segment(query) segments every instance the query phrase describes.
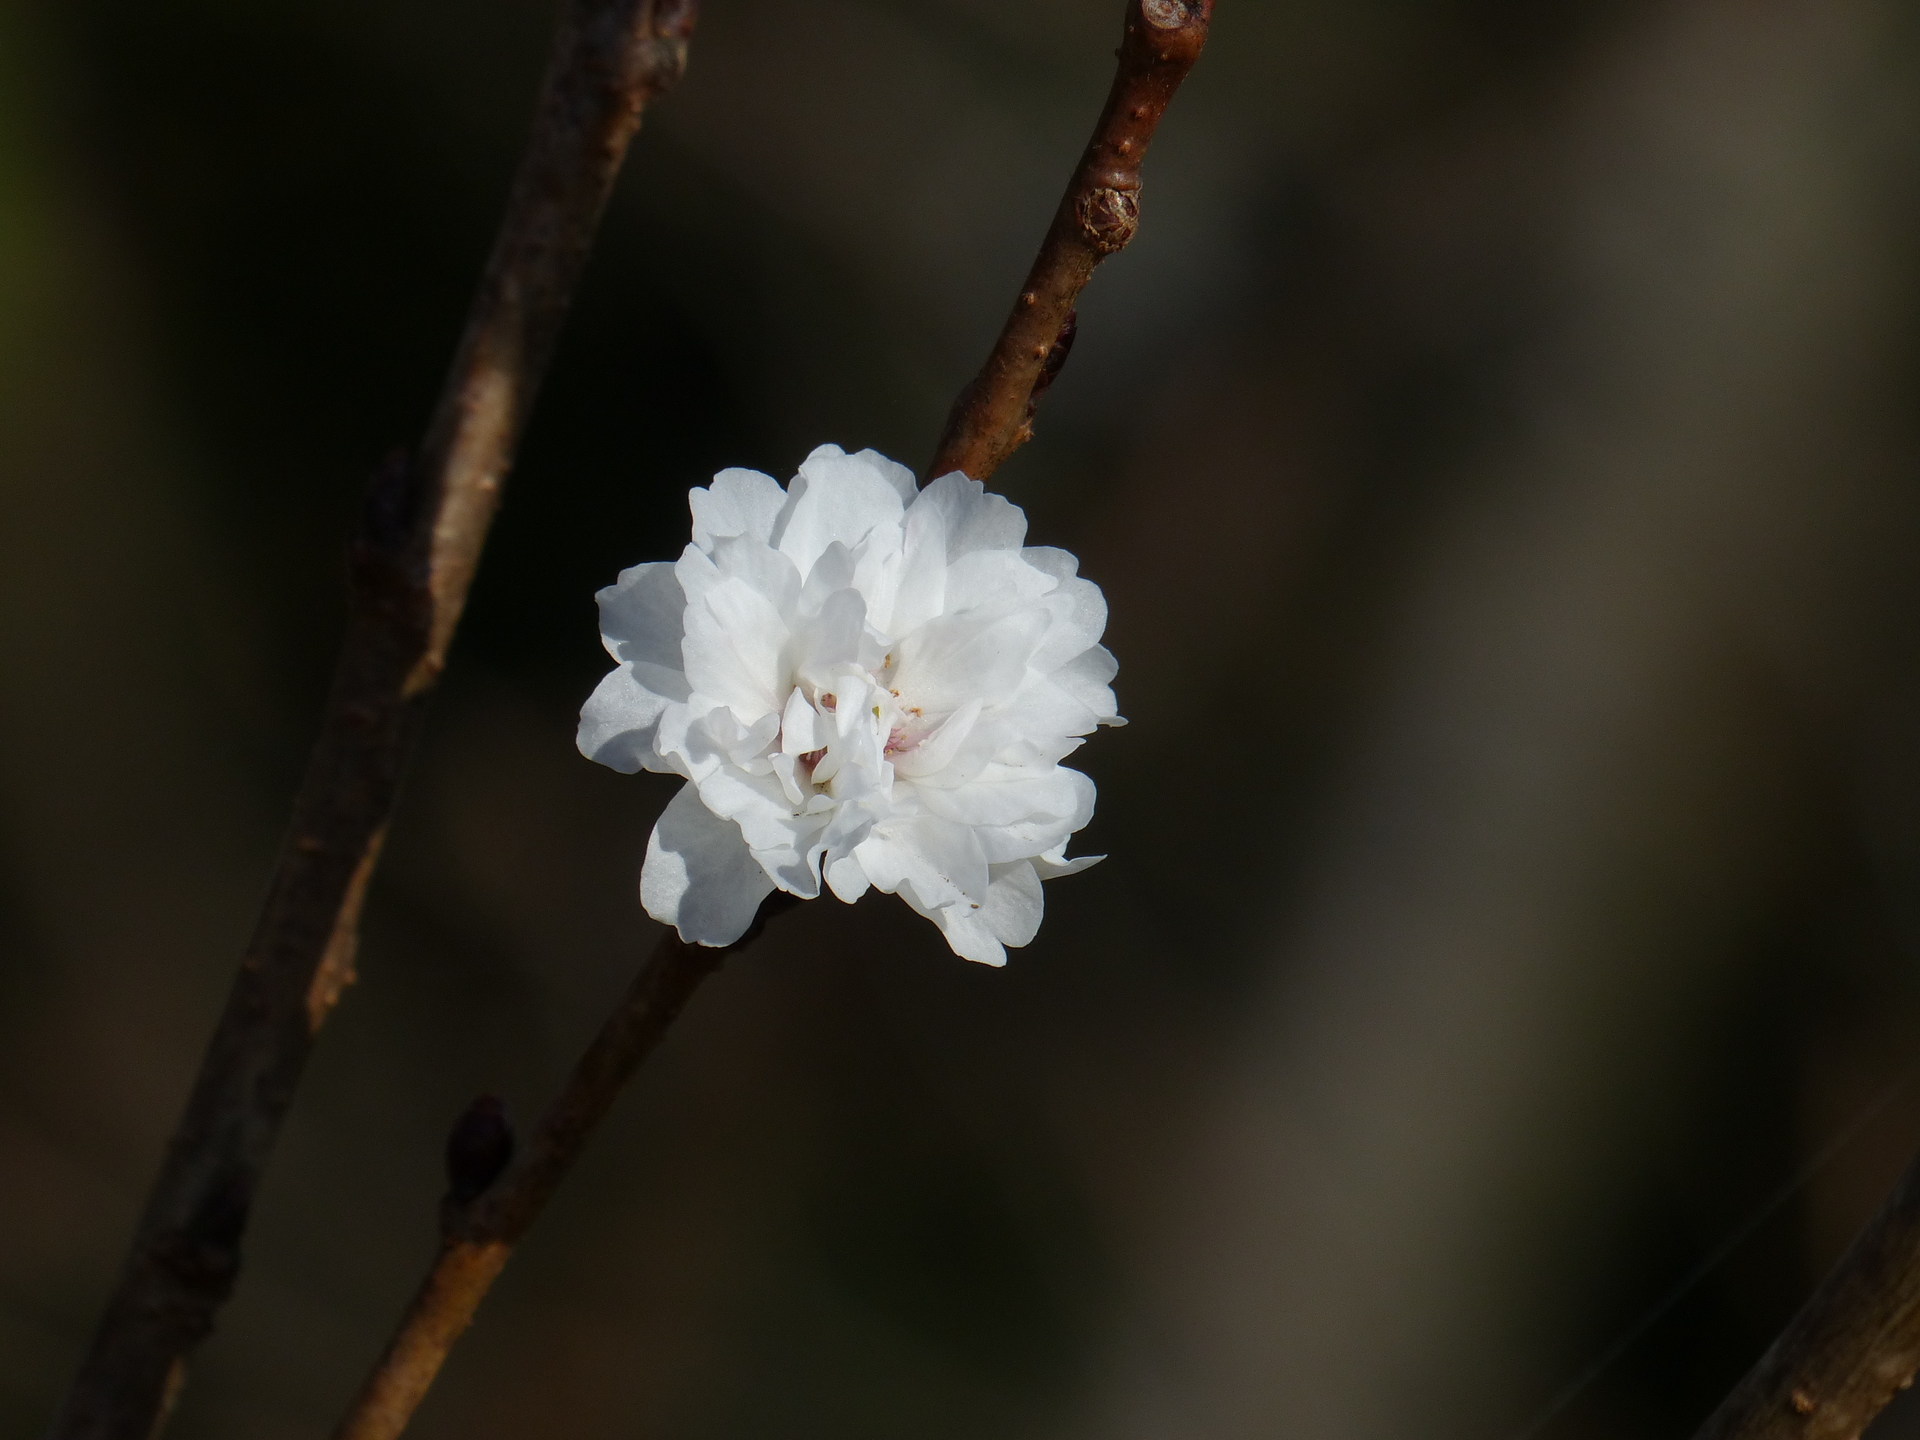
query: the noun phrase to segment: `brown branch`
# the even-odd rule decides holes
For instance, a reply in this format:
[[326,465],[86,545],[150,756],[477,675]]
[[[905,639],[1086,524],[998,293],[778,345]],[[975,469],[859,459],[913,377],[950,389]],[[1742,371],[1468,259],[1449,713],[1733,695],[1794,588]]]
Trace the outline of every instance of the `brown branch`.
[[1073,175],[1018,298],[985,365],[956,402],[927,473],[930,478],[958,470],[983,482],[1032,435],[1033,406],[1065,358],[1062,340],[1079,294],[1100,261],[1123,248],[1135,234],[1140,212],[1140,166],[1153,135],[1174,94],[1199,57],[1207,37],[1214,0],[1130,0],[1115,79],[1091,140]]
[[428,695],[443,665],[507,471],[622,157],[646,103],[677,81],[684,64],[696,0],[569,0],[560,20],[525,154],[453,363],[417,457],[392,460],[375,479],[353,552],[353,594],[348,628],[316,744],[261,914],[96,1336],[50,1433],[51,1440],[147,1440],[158,1431],[192,1352],[233,1286],[250,1204],[319,1026],[351,979],[360,910]]
[[401,1434],[517,1243],[527,1232],[628,1079],[657,1044],[700,983],[719,966],[723,958],[752,942],[770,915],[799,902],[778,892],[764,903],[754,926],[735,944],[720,949],[682,943],[671,929],[662,937],[622,1000],[579,1060],[560,1095],[548,1109],[521,1158],[477,1198],[462,1203],[464,1171],[474,1147],[461,1136],[478,1119],[484,1137],[489,1103],[483,1100],[463,1118],[449,1147],[449,1197],[442,1207],[442,1246],[394,1335],[334,1433],[334,1440],[391,1440]]
[[1899,1390],[1907,1388],[1920,1366],[1920,1159],[1914,1159],[1883,1206],[1772,1346],[1696,1434],[1699,1440],[1855,1440]]

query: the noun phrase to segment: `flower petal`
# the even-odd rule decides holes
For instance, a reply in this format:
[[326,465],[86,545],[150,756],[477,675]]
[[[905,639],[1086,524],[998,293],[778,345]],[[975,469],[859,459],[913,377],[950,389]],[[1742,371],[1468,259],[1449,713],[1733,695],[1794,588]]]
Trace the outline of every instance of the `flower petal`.
[[686,784],[676,794],[658,820],[650,838],[640,884],[642,904],[653,919],[675,927],[684,941],[711,946],[727,945],[739,939],[751,925],[761,902],[775,887],[748,850],[738,827],[713,814],[701,801],[694,785]]
[[1090,581],[1076,578],[1064,582],[1047,597],[1046,603],[1054,621],[1033,659],[1034,668],[1047,673],[1070,661],[1098,642],[1104,632],[1108,615],[1107,605],[1099,588]]
[[[856,462],[863,463],[890,483],[899,495],[904,505],[911,504],[918,494],[918,482],[914,472],[911,468],[893,461],[871,448],[866,448],[849,458]],[[836,449],[839,447],[821,447],[825,449]]]
[[822,446],[807,457],[789,490],[789,500],[777,525],[775,543],[805,576],[829,545],[837,541],[852,550],[877,526],[900,521],[904,509],[901,495],[890,479],[856,457],[848,457],[835,446]]
[[748,536],[763,543],[767,542],[775,519],[787,499],[784,489],[770,476],[750,469],[730,468],[716,474],[711,487],[694,487],[689,494],[693,544],[711,552],[717,539],[733,536]]
[[919,492],[913,507],[929,507],[940,515],[947,543],[948,561],[981,549],[1020,549],[1025,536],[1027,522],[1023,512],[1000,495],[986,493],[983,484],[957,471],[934,480]]
[[823,686],[831,684],[830,677],[848,666],[857,666],[865,648],[865,600],[856,589],[839,590],[827,597],[818,614],[799,620],[782,654],[782,663],[789,673],[800,674]]
[[695,692],[729,708],[746,724],[779,710],[786,696],[780,672],[781,650],[788,638],[787,626],[770,600],[741,579],[728,578],[713,586],[701,602],[688,606],[686,635],[683,642],[687,678]]
[[611,656],[619,661],[643,661],[676,670],[682,669],[681,644],[687,599],[676,576],[674,562],[650,562],[623,570],[614,585],[596,592],[603,643]]
[[875,887],[885,893],[897,893],[910,886],[920,903],[931,909],[957,902],[976,906],[983,901],[988,882],[987,863],[970,828],[928,816],[894,818],[882,823],[853,851]]
[[1035,856],[1031,862],[1038,876],[1045,881],[1080,873],[1103,861],[1107,855],[1101,854],[1068,860],[1046,856]]
[[[660,721],[671,704],[686,697],[663,695],[641,682],[633,666],[622,665],[604,677],[582,709],[576,740],[582,755],[623,773],[635,773],[646,767],[652,755]],[[649,673],[676,679],[684,692],[684,675],[648,667]]]
[[1104,646],[1094,645],[1050,674],[1048,679],[1096,716],[1100,724],[1112,727],[1124,726],[1127,722],[1117,714],[1117,703],[1109,683],[1117,673],[1117,663]]
[[988,608],[1000,614],[1010,608],[1028,606],[1058,588],[1059,581],[1027,564],[1020,553],[1009,549],[973,550],[948,564],[943,607],[949,613]]
[[753,537],[724,537],[714,541],[713,558],[718,575],[723,578],[737,578],[767,598],[778,612],[785,614],[792,610],[801,590],[802,577],[789,558]]
[[928,716],[950,713],[976,697],[988,705],[1013,694],[1025,678],[1028,662],[1050,622],[1044,611],[1024,610],[987,623],[964,615],[943,615],[922,626],[896,645],[893,684],[905,702],[920,707]]
[[1018,948],[1029,944],[1037,933],[1044,912],[1044,898],[1040,878],[1032,861],[1024,860],[990,867],[990,884],[980,917],[994,937],[1004,945]]

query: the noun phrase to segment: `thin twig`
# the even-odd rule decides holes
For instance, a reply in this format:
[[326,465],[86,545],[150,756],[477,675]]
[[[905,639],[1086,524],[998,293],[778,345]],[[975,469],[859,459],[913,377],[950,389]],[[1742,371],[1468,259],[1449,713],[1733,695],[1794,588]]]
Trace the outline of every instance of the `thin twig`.
[[1920,1366],[1920,1157],[1915,1157],[1880,1210],[1771,1347],[1698,1432],[1695,1440],[1855,1440],[1896,1394],[1909,1385]]
[[1199,57],[1207,37],[1214,0],[1130,0],[1115,78],[1092,138],[1073,175],[1019,296],[985,365],[957,400],[927,473],[930,478],[957,470],[984,482],[1032,433],[1033,406],[1063,361],[1076,300],[1099,261],[1121,250],[1135,234],[1140,214],[1140,166],[1153,135],[1174,94]]
[[[623,998],[576,1065],[564,1089],[544,1115],[525,1151],[497,1182],[463,1205],[451,1197],[443,1208],[443,1241],[434,1261],[389,1344],[334,1433],[334,1440],[393,1440],[401,1434],[517,1243],[527,1232],[630,1076],[657,1044],[700,983],[719,966],[724,956],[750,944],[771,914],[795,901],[778,892],[765,903],[753,928],[731,947],[713,948],[683,943],[671,929],[663,936]],[[457,1195],[461,1176],[449,1173]]]
[[250,1204],[318,1028],[352,977],[358,919],[407,759],[466,597],[507,470],[622,158],[646,103],[678,80],[695,14],[695,0],[569,0],[560,19],[527,150],[453,363],[417,457],[391,460],[376,477],[354,550],[351,616],[326,709],[263,910],[91,1348],[50,1432],[50,1440],[147,1440],[158,1431],[192,1352],[234,1285]]

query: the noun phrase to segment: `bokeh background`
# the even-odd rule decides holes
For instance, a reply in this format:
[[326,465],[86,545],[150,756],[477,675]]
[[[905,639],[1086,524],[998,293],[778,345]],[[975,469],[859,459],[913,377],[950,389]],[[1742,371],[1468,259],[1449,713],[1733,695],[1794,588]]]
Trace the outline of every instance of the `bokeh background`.
[[[1105,866],[1052,887],[1040,939],[998,973],[961,963],[897,901],[809,905],[703,992],[516,1261],[417,1423],[421,1439],[570,1436],[582,1440],[1547,1440],[1687,1436],[1803,1297],[1920,1142],[1920,707],[1920,18],[1892,0],[1221,0],[1210,49],[1154,145],[1141,236],[1087,294],[1077,353],[1001,486],[1108,591],[1127,727],[1088,745]],[[342,542],[369,468],[419,431],[502,202],[552,15],[538,0],[8,0],[0,31],[0,1437],[37,1435],[82,1348],[259,899],[342,625]],[[602,671],[592,591],[685,540],[684,490],[724,464],[789,473],[824,439],[920,462],[1002,316],[1106,87],[1119,0],[710,0],[683,89],[647,118],[516,474],[370,906],[360,981],[329,1025],[263,1194],[239,1292],[196,1366],[171,1434],[185,1440],[324,1436],[430,1255],[444,1128],[482,1090],[533,1114],[651,942],[634,876],[668,781],[602,771],[573,753],[574,715]],[[1541,1425],[1553,1398],[1717,1247],[1704,1278]],[[1896,1407],[1876,1440],[1920,1433]]]

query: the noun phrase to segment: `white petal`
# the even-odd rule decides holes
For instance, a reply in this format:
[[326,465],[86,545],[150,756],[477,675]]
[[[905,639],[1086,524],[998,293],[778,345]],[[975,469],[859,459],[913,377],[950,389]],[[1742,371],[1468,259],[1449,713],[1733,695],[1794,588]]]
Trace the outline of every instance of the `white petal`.
[[1025,547],[1020,552],[1022,560],[1061,583],[1074,578],[1078,575],[1078,560],[1071,552],[1054,547]]
[[782,752],[791,755],[800,755],[821,748],[824,743],[817,713],[800,688],[796,687],[791,694],[782,714],[780,740]]
[[784,554],[751,537],[731,537],[715,540],[713,558],[719,577],[739,579],[767,598],[777,611],[784,615],[793,609],[801,590],[801,576],[791,561]]
[[675,926],[684,941],[719,947],[739,939],[751,924],[762,900],[775,888],[760,865],[754,861],[737,826],[714,815],[701,801],[695,787],[689,783],[676,793],[657,822],[648,845],[640,886],[643,906],[655,920]]
[[903,513],[903,500],[891,481],[857,458],[845,456],[834,446],[822,446],[809,456],[789,490],[790,500],[777,527],[776,545],[791,559],[802,574],[807,574],[828,546],[837,541],[853,550],[876,526],[899,522]]
[[912,469],[888,458],[868,447],[850,457],[857,462],[864,463],[892,485],[904,504],[909,504],[916,498],[918,491],[918,482]]
[[1035,668],[1046,673],[1075,658],[1100,640],[1109,616],[1103,593],[1092,582],[1077,578],[1062,583],[1045,601],[1054,622],[1033,660]]
[[858,591],[848,588],[828,595],[818,614],[798,620],[779,660],[789,674],[803,674],[821,687],[830,684],[830,677],[847,666],[859,664],[865,647],[865,601]]
[[765,544],[775,518],[786,501],[786,494],[772,477],[753,470],[734,468],[716,473],[711,489],[697,486],[689,492],[693,543],[709,552],[716,540],[723,537],[747,535]]
[[742,720],[749,722],[780,710],[788,692],[779,668],[782,648],[788,637],[785,623],[766,596],[739,579],[725,579],[708,591],[702,602],[689,606],[683,649],[688,679],[696,692],[732,709]]
[[1105,647],[1094,645],[1050,674],[1049,680],[1070,695],[1097,717],[1100,724],[1117,727],[1127,722],[1117,714],[1117,704],[1110,683],[1117,673],[1117,663]]
[[971,735],[980,715],[981,703],[977,698],[956,711],[916,746],[893,756],[896,774],[911,779],[937,775],[953,763],[963,744]]
[[829,816],[798,813],[770,766],[767,773],[756,776],[731,767],[721,767],[699,781],[700,798],[706,807],[736,825],[754,859],[782,889],[809,899],[819,894],[819,876],[812,871],[806,857],[810,844]]
[[615,584],[596,592],[604,647],[618,661],[642,661],[679,671],[682,665],[681,646],[686,598],[671,562],[651,562],[622,570]]
[[[1081,773],[1059,766],[1054,773],[1071,786],[1071,800],[1056,796],[1047,801],[1049,808],[1060,807],[1067,811],[1049,818],[1039,815],[1004,825],[978,824],[972,829],[989,863],[1006,863],[1025,858],[1059,856],[1072,834],[1085,826],[1092,817],[1096,795],[1093,781]],[[919,793],[923,799],[931,798],[932,792],[923,787]]]
[[849,854],[836,860],[826,867],[825,877],[828,885],[836,897],[846,903],[855,903],[870,887],[870,880],[857,858]]
[[798,760],[796,755],[782,751],[769,757],[770,772],[776,777],[788,802],[797,811],[805,804],[806,796],[802,788],[802,780],[798,772]]
[[[633,667],[622,665],[604,677],[582,709],[576,742],[583,755],[624,774],[640,771],[654,752],[654,743],[662,716],[677,697],[664,696],[642,684]],[[684,685],[684,677],[675,672],[659,672],[672,675]]]
[[1069,860],[1038,856],[1034,857],[1031,862],[1038,876],[1045,881],[1080,873],[1108,858],[1103,855],[1084,856]]
[[1059,581],[1026,563],[1019,552],[1011,550],[979,550],[959,557],[948,565],[943,608],[950,613],[986,607],[1002,612],[1011,607],[1032,603],[1058,588]]
[[934,922],[941,930],[951,949],[961,958],[996,967],[1005,966],[1006,952],[983,918],[983,906],[965,902],[936,906],[927,905],[920,900],[910,885],[897,890],[898,895],[916,913]]
[[888,594],[870,590],[876,601],[873,611],[874,622],[887,635],[900,638],[944,611],[947,567],[947,513],[939,505],[917,501],[908,511],[902,525],[903,539],[897,575],[889,576]]
[[1044,611],[1027,610],[984,624],[965,616],[943,615],[919,628],[896,646],[893,684],[905,703],[922,708],[929,716],[951,712],[975,697],[989,704],[1013,694],[1024,680],[1028,663],[1049,622]]
[[960,958],[998,968],[1005,966],[1007,957],[1001,943],[984,917],[984,911],[958,905],[951,905],[940,909],[931,916],[939,924],[950,947]]
[[996,939],[1005,945],[1018,948],[1029,944],[1036,934],[1043,916],[1044,900],[1041,881],[1033,862],[1026,860],[990,867],[990,884],[980,917]]
[[[904,533],[901,522],[895,521],[874,526],[854,552],[855,568],[851,584],[868,597],[869,614],[889,619],[896,604],[900,583],[905,578]],[[882,633],[890,633],[882,626]]]
[[983,901],[988,879],[987,863],[970,829],[928,816],[883,821],[854,852],[876,889],[892,894],[910,886],[919,902],[930,910],[955,902],[976,905]]
[[1027,523],[1023,512],[1000,495],[986,493],[982,484],[957,471],[936,479],[919,492],[913,507],[926,506],[940,512],[947,543],[947,557],[950,561],[973,551],[985,549],[1019,549],[1024,539]]
[[854,587],[855,562],[851,549],[837,541],[826,547],[807,574],[805,584],[798,601],[801,611],[816,614],[830,595],[840,590]]
[[1075,695],[1048,677],[1029,670],[1024,683],[1016,693],[1002,704],[997,714],[1019,736],[1035,739],[1059,736],[1081,736],[1093,732],[1100,722],[1100,716]]
[[674,566],[676,579],[681,586],[689,606],[700,603],[706,595],[722,578],[712,556],[699,546],[689,543]]
[[1079,818],[1082,796],[1079,772],[1056,766],[1051,770],[997,782],[976,781],[953,789],[928,787],[918,792],[929,813],[963,825],[1001,827],[1037,820],[1073,820]]
[[1032,819],[1005,826],[977,826],[972,830],[987,861],[996,864],[1032,858],[1063,847],[1069,840],[1077,827],[1068,819]]

